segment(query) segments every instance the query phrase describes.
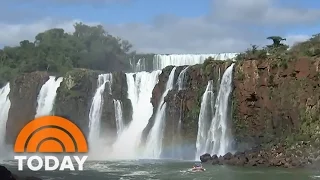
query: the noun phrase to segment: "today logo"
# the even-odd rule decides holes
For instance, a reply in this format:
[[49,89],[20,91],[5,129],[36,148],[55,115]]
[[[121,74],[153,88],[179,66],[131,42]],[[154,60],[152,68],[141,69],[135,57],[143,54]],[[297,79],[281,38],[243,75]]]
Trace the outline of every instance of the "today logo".
[[[14,147],[14,152],[17,153],[88,153],[88,147],[87,142],[82,132],[77,126],[67,119],[61,117],[55,116],[44,116],[35,119],[28,123],[19,133],[16,139]],[[27,167],[33,171],[37,171],[43,168],[44,165],[44,171],[51,171],[59,169],[61,171],[68,169],[75,172],[75,167],[72,160],[71,156],[63,156],[61,164],[56,156],[44,156],[44,160],[39,156],[35,155],[30,157],[26,156],[14,156],[14,159],[18,160],[18,170],[21,171],[23,170],[23,161],[27,159]],[[78,170],[81,171],[83,170],[83,166],[88,156],[72,156],[75,161],[78,165]],[[38,164],[36,165],[32,164],[35,160]],[[52,161],[53,165],[49,163]]]

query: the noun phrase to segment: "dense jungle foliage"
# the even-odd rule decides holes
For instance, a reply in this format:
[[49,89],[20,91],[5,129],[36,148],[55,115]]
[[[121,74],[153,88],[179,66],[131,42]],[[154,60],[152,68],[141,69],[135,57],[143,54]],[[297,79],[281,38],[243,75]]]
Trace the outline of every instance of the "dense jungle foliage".
[[132,45],[127,41],[111,35],[107,33],[101,25],[95,26],[90,26],[80,23],[76,23],[74,26],[74,33],[66,33],[63,29],[55,28],[39,33],[35,38],[34,43],[27,40],[21,41],[19,45],[14,47],[5,47],[0,50],[0,84],[12,78],[17,74],[36,71],[47,71],[54,74],[62,74],[73,68],[85,68],[97,70],[101,70],[107,72],[121,70],[126,70],[130,69],[130,64],[128,56],[132,56],[133,52],[131,51]]

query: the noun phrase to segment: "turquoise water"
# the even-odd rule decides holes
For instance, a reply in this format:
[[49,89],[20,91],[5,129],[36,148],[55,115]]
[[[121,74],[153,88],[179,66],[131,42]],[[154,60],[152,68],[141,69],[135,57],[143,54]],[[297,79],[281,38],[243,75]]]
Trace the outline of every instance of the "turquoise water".
[[[84,166],[84,171],[73,172],[67,171],[56,171],[50,172],[40,171],[36,172],[24,171],[18,173],[25,175],[31,175],[40,177],[46,180],[115,180],[153,180],[157,179],[164,180],[178,179],[185,180],[265,180],[297,180],[320,179],[320,172],[305,170],[307,169],[291,169],[273,168],[245,167],[213,166],[209,164],[204,164],[205,172],[190,172],[189,170],[192,166],[194,162],[181,161],[159,160],[139,160],[135,161],[102,161],[104,162],[95,161],[87,162]],[[6,162],[5,165],[8,169],[17,174],[17,166],[16,162]]]

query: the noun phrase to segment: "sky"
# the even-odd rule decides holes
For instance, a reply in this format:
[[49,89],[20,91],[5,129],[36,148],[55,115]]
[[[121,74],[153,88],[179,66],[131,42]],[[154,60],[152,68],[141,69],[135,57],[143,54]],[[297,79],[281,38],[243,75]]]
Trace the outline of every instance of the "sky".
[[63,28],[67,32],[73,32],[73,24],[80,21],[89,25],[102,24],[110,34],[130,41],[137,52],[147,53],[184,54],[242,52],[253,44],[261,46],[273,43],[265,37],[277,35],[287,38],[286,43],[290,45],[308,39],[311,35],[320,33],[320,0],[314,0],[27,0],[11,0],[1,2],[0,11],[0,45],[14,46],[24,39],[33,41],[36,34],[52,28]]

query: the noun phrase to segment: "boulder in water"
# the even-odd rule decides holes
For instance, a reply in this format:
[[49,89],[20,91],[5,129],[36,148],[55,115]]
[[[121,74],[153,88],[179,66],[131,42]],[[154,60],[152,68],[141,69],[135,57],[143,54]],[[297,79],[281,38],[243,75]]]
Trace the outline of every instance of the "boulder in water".
[[200,158],[201,162],[206,162],[210,160],[212,160],[212,158],[210,154],[208,153],[201,155]]

